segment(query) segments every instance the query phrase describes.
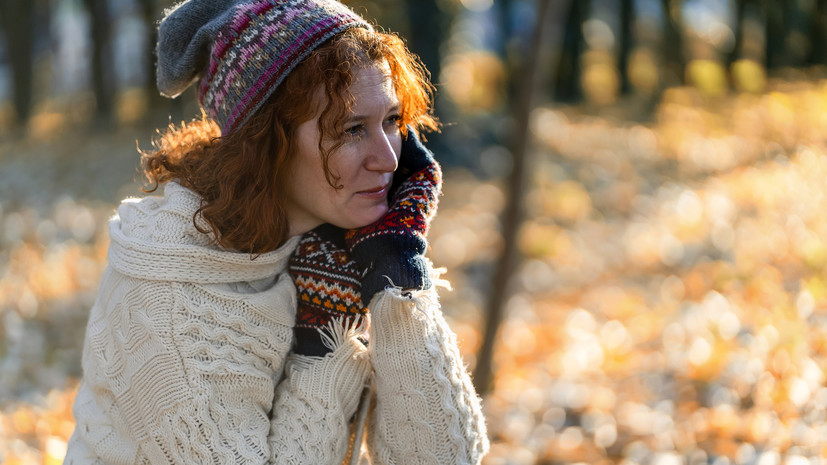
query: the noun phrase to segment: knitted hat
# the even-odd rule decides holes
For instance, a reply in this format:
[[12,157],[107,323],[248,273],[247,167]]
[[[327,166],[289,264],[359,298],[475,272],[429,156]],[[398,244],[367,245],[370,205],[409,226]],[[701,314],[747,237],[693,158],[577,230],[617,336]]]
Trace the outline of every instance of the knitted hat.
[[157,85],[162,94],[169,97],[176,97],[199,78],[198,95],[199,101],[209,116],[217,122],[225,135],[237,129],[262,105],[284,79],[311,51],[336,34],[352,27],[372,28],[362,18],[345,6],[334,0],[186,0],[167,12],[159,27],[157,50]]

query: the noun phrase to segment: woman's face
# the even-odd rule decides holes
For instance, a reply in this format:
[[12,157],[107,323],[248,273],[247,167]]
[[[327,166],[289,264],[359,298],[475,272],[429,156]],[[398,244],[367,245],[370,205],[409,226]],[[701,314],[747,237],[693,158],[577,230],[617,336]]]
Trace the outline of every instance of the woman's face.
[[[304,233],[323,223],[329,223],[345,229],[362,227],[379,220],[388,210],[388,193],[401,148],[401,135],[398,125],[400,106],[387,63],[384,62],[355,70],[350,91],[354,98],[354,105],[345,120],[340,136],[344,143],[330,155],[328,166],[334,178],[334,184],[343,188],[337,190],[329,184],[325,176],[319,144],[320,133],[318,125],[319,115],[327,101],[323,101],[314,118],[301,124],[297,129],[298,151],[291,160],[287,178],[287,213],[291,236]],[[337,141],[325,140],[323,144],[331,144]]]

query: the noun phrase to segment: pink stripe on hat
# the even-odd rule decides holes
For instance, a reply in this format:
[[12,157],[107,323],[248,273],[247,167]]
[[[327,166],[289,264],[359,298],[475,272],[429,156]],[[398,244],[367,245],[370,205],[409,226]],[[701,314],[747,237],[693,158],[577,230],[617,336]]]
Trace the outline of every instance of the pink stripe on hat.
[[340,20],[345,19],[333,17],[316,24],[306,31],[294,42],[290,46],[267,70],[261,77],[243,96],[241,100],[232,111],[227,120],[228,127],[234,127],[234,122],[257,96],[267,87],[274,84],[274,77],[281,79],[286,76],[283,68],[288,64],[296,65],[297,59],[305,50],[307,45],[311,45],[315,48],[323,37],[331,30],[341,24]]

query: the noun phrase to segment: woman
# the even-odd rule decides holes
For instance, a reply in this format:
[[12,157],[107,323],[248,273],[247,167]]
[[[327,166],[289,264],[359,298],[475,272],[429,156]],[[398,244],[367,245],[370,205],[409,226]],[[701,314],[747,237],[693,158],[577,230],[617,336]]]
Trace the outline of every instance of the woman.
[[425,255],[427,225],[435,212],[442,179],[439,167],[416,133],[436,129],[427,74],[397,37],[376,31],[356,14],[333,0],[190,0],[169,11],[159,27],[157,81],[163,94],[174,97],[197,80],[200,102],[207,116],[179,128],[171,127],[142,158],[144,171],[153,188],[164,184],[163,197],[125,200],[110,224],[109,264],[88,322],[83,360],[84,378],[73,409],[77,422],[65,463],[174,464],[212,463],[339,464],[344,460],[360,425],[355,419],[364,387],[373,386],[365,454],[374,464],[478,464],[488,447],[480,405],[458,353],[456,341],[441,314],[433,283],[440,283]]

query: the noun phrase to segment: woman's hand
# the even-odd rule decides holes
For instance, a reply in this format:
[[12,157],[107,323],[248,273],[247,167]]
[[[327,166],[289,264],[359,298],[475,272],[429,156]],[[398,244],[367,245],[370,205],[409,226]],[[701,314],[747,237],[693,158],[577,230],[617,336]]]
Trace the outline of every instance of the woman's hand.
[[399,167],[394,176],[394,187],[391,192],[389,212],[377,222],[362,228],[347,231],[345,238],[347,248],[358,265],[366,270],[361,289],[363,302],[369,302],[375,293],[391,284],[406,289],[424,289],[431,286],[427,262],[424,256],[427,246],[426,236],[430,221],[436,213],[442,182],[442,172],[432,153],[423,145],[412,128],[408,127],[407,136],[402,145]]
[[367,310],[362,303],[360,283],[364,274],[345,249],[344,230],[328,224],[324,224],[303,235],[296,250],[290,260],[288,268],[297,290],[297,310],[295,332],[296,345],[293,352],[304,355],[323,356],[331,350],[323,341],[319,329],[327,329],[332,320],[339,318],[352,321],[341,321],[348,326],[353,326],[353,320],[365,314]]

